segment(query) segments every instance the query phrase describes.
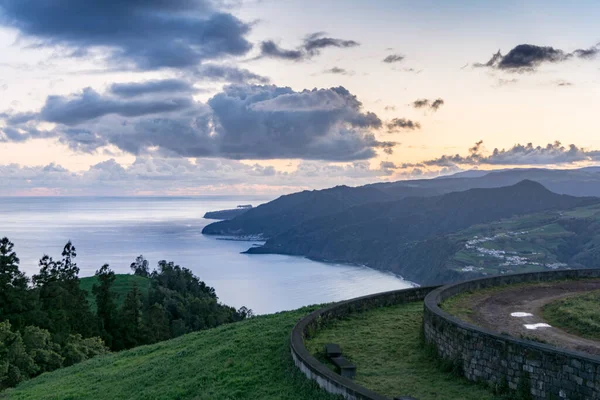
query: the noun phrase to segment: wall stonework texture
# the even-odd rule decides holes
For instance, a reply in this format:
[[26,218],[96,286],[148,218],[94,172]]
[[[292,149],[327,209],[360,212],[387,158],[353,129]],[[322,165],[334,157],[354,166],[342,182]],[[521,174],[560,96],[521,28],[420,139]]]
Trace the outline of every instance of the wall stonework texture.
[[[417,288],[407,289],[370,295],[334,304],[315,311],[298,322],[292,331],[291,338],[291,351],[294,362],[301,372],[329,393],[338,394],[349,400],[390,400],[386,397],[375,393],[336,373],[320,362],[309,353],[304,344],[304,339],[314,334],[321,327],[331,320],[344,317],[352,313],[364,311],[375,308],[423,300],[436,287],[419,287]],[[361,365],[356,367],[360,371]]]
[[427,295],[425,299],[424,320],[424,332],[425,340],[436,347],[440,356],[459,365],[465,376],[471,381],[482,381],[490,385],[507,386],[513,390],[528,390],[534,399],[600,399],[600,357],[584,353],[561,349],[541,343],[519,339],[486,330],[460,320],[443,311],[439,306],[444,300],[461,293],[490,287],[529,282],[539,282],[569,279],[600,278],[600,269],[583,269],[508,275],[477,279],[438,288]]

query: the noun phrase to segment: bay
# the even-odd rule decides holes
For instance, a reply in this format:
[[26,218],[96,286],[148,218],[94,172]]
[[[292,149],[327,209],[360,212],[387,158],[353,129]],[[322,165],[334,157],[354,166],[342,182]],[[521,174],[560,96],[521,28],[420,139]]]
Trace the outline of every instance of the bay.
[[45,253],[58,259],[65,243],[71,239],[77,250],[77,263],[81,270],[80,276],[90,276],[106,262],[116,273],[130,273],[129,264],[141,253],[153,267],[162,258],[190,269],[201,279],[215,288],[221,302],[235,307],[246,306],[261,314],[293,309],[306,305],[338,301],[377,292],[411,287],[412,284],[394,275],[363,267],[319,262],[300,257],[277,255],[249,255],[240,253],[259,242],[233,241],[202,235],[202,228],[213,221],[202,218],[205,212],[233,208],[240,204],[260,204],[271,200],[265,197],[249,196],[206,196],[202,197],[125,197],[121,198],[63,197],[0,197],[0,236],[6,236],[15,243],[15,249],[21,261],[21,268],[29,277],[38,271],[37,262]]

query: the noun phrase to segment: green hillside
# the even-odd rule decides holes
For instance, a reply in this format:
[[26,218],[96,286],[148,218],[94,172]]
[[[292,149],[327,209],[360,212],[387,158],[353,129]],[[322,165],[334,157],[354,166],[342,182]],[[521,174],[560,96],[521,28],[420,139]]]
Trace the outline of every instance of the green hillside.
[[289,351],[289,335],[292,328],[299,319],[317,307],[311,307],[298,310],[253,318],[245,321],[186,335],[179,338],[110,355],[98,357],[83,363],[42,375],[0,394],[0,399],[92,399],[96,400],[137,399],[192,399],[199,400],[218,399],[329,400],[338,399],[321,390],[294,368]]
[[[150,280],[147,278],[130,274],[117,274],[112,289],[117,296],[116,301],[118,306],[120,307],[126,295],[136,285],[145,298],[147,295],[150,284]],[[97,284],[97,279],[94,275],[90,277],[85,277],[80,279],[80,287],[88,293],[87,299],[91,306],[95,309],[95,297],[92,292],[92,288],[94,284]]]
[[448,237],[457,250],[446,262],[446,268],[468,276],[540,271],[568,267],[574,268],[589,267],[596,267],[600,261],[600,205],[599,204],[562,211],[551,211],[515,217],[483,225],[477,225]]

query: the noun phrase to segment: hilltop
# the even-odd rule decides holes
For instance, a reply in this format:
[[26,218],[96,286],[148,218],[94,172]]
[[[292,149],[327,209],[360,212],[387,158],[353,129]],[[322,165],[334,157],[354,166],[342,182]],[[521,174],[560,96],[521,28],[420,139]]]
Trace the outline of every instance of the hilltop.
[[397,201],[409,197],[430,197],[477,188],[495,188],[513,185],[525,180],[533,180],[555,193],[576,196],[600,196],[600,170],[596,168],[582,168],[573,170],[519,169],[496,171],[470,171],[435,179],[428,179],[379,183],[356,187],[340,186],[322,190],[304,191],[283,196],[250,210],[231,220],[212,223],[203,229],[204,234],[217,235],[261,236],[267,240],[312,219],[333,215],[353,207],[370,203]]
[[446,235],[461,231],[474,225],[483,224],[507,218],[549,210],[565,210],[598,203],[600,199],[575,197],[553,193],[536,182],[526,180],[512,186],[489,189],[474,189],[437,196],[421,198],[412,197],[393,202],[375,203],[357,206],[329,216],[308,221],[268,240],[264,246],[251,248],[247,251],[254,254],[273,253],[299,255],[330,261],[361,264],[397,273],[410,280],[423,284],[429,284],[459,279],[461,271],[451,268],[446,268],[447,260],[462,247],[458,241],[449,239]]
[[[111,288],[116,297],[115,302],[117,306],[121,306],[127,294],[135,287],[139,289],[143,298],[147,298],[148,292],[150,285],[150,279],[145,277],[131,274],[116,274],[112,289]],[[80,287],[87,292],[86,298],[92,309],[95,310],[96,306],[96,299],[92,291],[94,284],[98,284],[98,280],[96,276],[86,277],[80,278]]]

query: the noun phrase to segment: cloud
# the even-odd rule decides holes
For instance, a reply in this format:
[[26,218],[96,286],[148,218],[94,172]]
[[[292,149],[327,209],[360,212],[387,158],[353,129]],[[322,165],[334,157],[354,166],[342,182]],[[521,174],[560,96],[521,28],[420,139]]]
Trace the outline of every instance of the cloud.
[[437,99],[432,101],[428,99],[418,99],[413,102],[412,105],[415,109],[427,108],[433,111],[437,111],[443,104],[444,106],[444,100],[440,98]]
[[349,48],[361,45],[353,40],[347,40],[336,38],[328,37],[325,32],[318,32],[306,36],[302,44],[297,49],[291,50],[281,48],[278,44],[271,40],[260,42],[261,53],[260,57],[267,57],[295,61],[301,61],[309,59],[320,54],[323,49],[332,47],[339,48]]
[[264,57],[278,58],[281,59],[297,61],[302,60],[306,55],[300,50],[289,50],[283,49],[277,45],[273,40],[269,40],[267,41],[263,41],[260,46],[261,48],[261,55]]
[[514,78],[512,79],[504,79],[500,78],[499,80],[498,78],[497,85],[498,87],[503,86],[511,85],[517,83],[518,81],[519,80]]
[[343,48],[347,48],[359,46],[359,43],[353,40],[346,40],[335,38],[327,37],[325,32],[319,32],[308,35],[304,40],[303,48],[309,56],[319,55],[321,50],[330,47]]
[[123,100],[108,96],[103,96],[90,88],[86,88],[80,93],[69,96],[49,96],[41,110],[37,118],[43,121],[69,125],[75,125],[111,114],[127,117],[137,117],[152,114],[161,114],[183,110],[192,107],[193,101],[186,97],[176,97],[165,99],[131,100]]
[[27,195],[38,194],[75,195],[128,195],[151,194],[200,194],[210,192],[232,193],[244,192],[251,194],[277,192],[292,192],[311,187],[328,187],[341,184],[365,184],[377,179],[385,179],[391,177],[394,172],[393,163],[383,163],[378,167],[372,168],[367,160],[339,164],[310,161],[301,162],[293,171],[281,171],[270,165],[248,164],[233,160],[200,158],[194,159],[176,158],[138,157],[132,165],[124,166],[111,159],[96,164],[81,172],[72,172],[56,164],[41,166],[23,166],[16,164],[0,165],[0,171],[6,184],[0,187],[0,195]]
[[128,98],[146,95],[148,94],[167,93],[192,93],[196,91],[191,83],[189,81],[178,79],[165,79],[161,80],[150,80],[141,82],[125,83],[118,83],[112,84],[109,88],[109,92],[119,97]]
[[596,150],[587,150],[572,144],[564,147],[559,141],[543,146],[534,146],[531,142],[525,145],[517,144],[510,148],[506,149],[500,149],[496,148],[489,154],[484,154],[483,149],[483,141],[479,141],[473,147],[469,149],[469,155],[463,156],[458,154],[454,155],[444,155],[440,157],[414,164],[404,164],[404,168],[411,167],[429,167],[433,166],[438,167],[455,167],[461,165],[503,165],[507,166],[544,165],[569,164],[594,161],[600,161],[600,151]]
[[333,67],[329,69],[327,69],[323,72],[326,73],[331,74],[350,75],[354,75],[354,73],[353,71],[349,71],[343,68],[337,67]]
[[391,54],[384,58],[383,61],[385,63],[396,63],[401,61],[404,60],[405,57],[403,55],[397,54]]
[[69,54],[76,57],[89,55],[91,51],[100,51],[110,63],[121,68],[132,68],[140,70],[151,70],[163,68],[189,69],[195,67],[202,62],[247,54],[253,46],[246,38],[251,26],[228,13],[220,10],[210,0],[151,0],[147,1],[133,0],[65,0],[50,2],[46,0],[1,0],[0,5],[0,24],[18,30],[21,35],[37,46],[50,47],[60,46],[69,49]]
[[439,98],[438,98],[431,103],[431,107],[430,108],[435,111],[437,111],[441,106],[445,104],[443,99]]
[[571,82],[566,81],[562,80],[559,80],[561,81],[557,81],[556,84],[558,86],[571,86],[574,84]]
[[215,80],[238,84],[251,83],[260,83],[262,84],[269,83],[270,79],[268,78],[252,72],[246,69],[239,68],[234,66],[210,64],[206,64],[199,67],[195,74],[196,77],[207,80],[215,81]]
[[599,44],[588,49],[577,49],[571,53],[567,53],[562,50],[547,46],[540,46],[528,44],[520,44],[509,51],[506,55],[502,55],[500,50],[492,56],[492,58],[485,63],[477,63],[473,65],[476,67],[487,67],[502,70],[516,72],[533,71],[539,66],[544,63],[556,63],[565,61],[575,57],[586,59],[590,59],[597,55],[600,50]]
[[390,133],[399,131],[403,129],[410,130],[421,129],[420,123],[404,118],[395,118],[387,123],[387,128]]
[[[222,157],[230,159],[300,159],[341,161],[364,160],[374,157],[378,150],[391,151],[396,143],[377,140],[372,131],[382,128],[382,122],[376,114],[362,110],[361,102],[345,88],[316,89],[297,92],[288,87],[249,85],[229,85],[205,103],[195,102],[190,95],[154,93],[151,97],[125,99],[109,93],[99,94],[91,89],[69,96],[50,96],[38,113],[2,114],[0,118],[6,126],[0,129],[0,141],[22,141],[37,137],[55,137],[76,151],[93,152],[107,145],[113,145],[126,152],[137,155],[152,154],[185,157]],[[39,131],[39,122],[52,122],[58,125],[49,131]]]

